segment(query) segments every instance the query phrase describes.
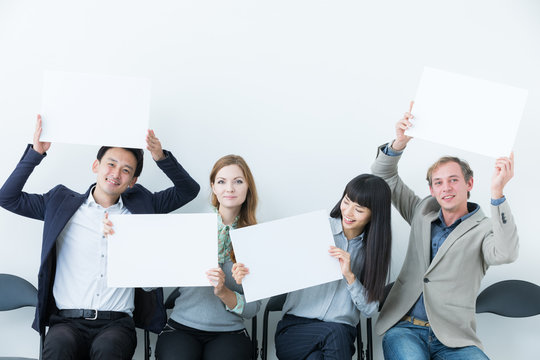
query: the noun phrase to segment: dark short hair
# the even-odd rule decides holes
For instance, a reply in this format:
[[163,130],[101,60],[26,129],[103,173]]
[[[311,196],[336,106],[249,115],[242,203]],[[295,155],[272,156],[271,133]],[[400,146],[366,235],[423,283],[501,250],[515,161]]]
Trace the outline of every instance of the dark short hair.
[[[134,148],[127,148],[124,147],[120,148],[130,152],[134,155],[135,158],[137,163],[134,174],[133,176],[136,177],[140,176],[143,166],[143,157],[144,153],[142,149]],[[108,150],[115,147],[107,146],[102,146],[98,151],[96,158],[100,161]]]

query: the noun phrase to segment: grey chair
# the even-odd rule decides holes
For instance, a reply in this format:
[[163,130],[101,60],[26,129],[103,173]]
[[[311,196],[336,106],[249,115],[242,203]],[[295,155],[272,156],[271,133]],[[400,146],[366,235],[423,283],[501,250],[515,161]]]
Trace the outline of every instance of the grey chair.
[[[251,331],[252,353],[252,359],[257,360],[259,352],[258,346],[257,331],[257,316],[252,317]],[[176,300],[180,294],[178,286],[170,294],[165,301],[164,305],[167,310],[174,308],[174,305]]]
[[[261,352],[261,356],[262,360],[267,360],[269,324],[268,323],[269,313],[275,311],[281,311],[285,302],[287,294],[280,294],[270,298],[265,308],[263,318],[263,334]],[[367,333],[366,337],[367,341],[367,345],[364,350],[364,344],[362,338],[362,329],[360,321],[356,327],[357,331],[357,358],[363,360],[371,360],[373,352],[372,349],[372,340],[371,331],[372,324],[370,318],[366,318],[366,329]]]
[[476,303],[476,313],[491,313],[506,317],[520,318],[534,316],[540,314],[540,286],[523,280],[505,280],[493,284],[485,289],[478,295]]
[[[31,283],[24,279],[15,275],[7,274],[0,274],[0,311],[9,311],[28,306],[35,307],[37,306],[37,290]],[[27,360],[30,358],[18,357],[0,357],[3,360]],[[40,359],[41,357],[41,349],[43,342],[43,335],[40,341]]]

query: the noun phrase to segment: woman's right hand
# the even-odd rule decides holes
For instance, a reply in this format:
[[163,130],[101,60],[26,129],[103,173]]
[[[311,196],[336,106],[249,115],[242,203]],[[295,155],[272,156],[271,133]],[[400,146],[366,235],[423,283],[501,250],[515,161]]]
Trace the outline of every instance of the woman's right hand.
[[50,142],[43,142],[39,140],[42,130],[42,122],[41,115],[38,114],[37,117],[36,127],[33,139],[33,149],[37,152],[43,155],[50,148],[51,144]]
[[249,270],[244,264],[240,263],[235,263],[232,268],[232,275],[235,280],[237,284],[241,285],[242,283],[243,278],[248,274],[249,274]]

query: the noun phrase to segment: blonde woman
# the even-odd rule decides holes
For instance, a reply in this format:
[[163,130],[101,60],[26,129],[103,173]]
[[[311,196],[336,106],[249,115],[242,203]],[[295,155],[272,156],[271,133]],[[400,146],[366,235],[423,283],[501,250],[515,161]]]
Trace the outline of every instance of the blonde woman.
[[162,360],[177,359],[182,360],[217,359],[239,360],[251,358],[251,342],[244,326],[244,320],[254,317],[260,308],[260,302],[246,303],[241,286],[235,283],[231,271],[235,259],[228,230],[256,224],[257,193],[253,177],[247,164],[242,157],[235,155],[227,155],[217,161],[210,174],[210,182],[212,190],[212,203],[218,214],[218,267],[207,271],[207,276],[211,287],[191,287],[181,288],[169,321],[158,338],[156,349],[156,358]]

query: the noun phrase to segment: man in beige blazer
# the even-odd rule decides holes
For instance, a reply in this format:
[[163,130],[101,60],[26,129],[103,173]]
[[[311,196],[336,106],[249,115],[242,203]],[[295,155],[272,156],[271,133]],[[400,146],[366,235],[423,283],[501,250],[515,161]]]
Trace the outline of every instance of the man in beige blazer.
[[491,185],[491,219],[486,217],[478,205],[467,201],[473,185],[473,174],[467,163],[457,158],[445,157],[436,162],[428,171],[427,175],[431,196],[422,199],[404,184],[398,174],[398,161],[410,138],[403,132],[412,125],[410,121],[413,117],[409,110],[396,125],[396,139],[390,144],[381,146],[372,168],[373,173],[385,179],[392,190],[392,203],[411,227],[408,249],[402,269],[381,311],[375,329],[380,336],[384,333],[383,346],[385,359],[487,359],[480,341],[476,335],[475,303],[481,281],[489,266],[513,262],[517,258],[519,245],[517,231],[508,202],[503,194],[504,187],[513,176],[513,156],[497,159]]

